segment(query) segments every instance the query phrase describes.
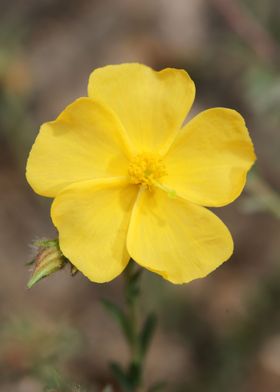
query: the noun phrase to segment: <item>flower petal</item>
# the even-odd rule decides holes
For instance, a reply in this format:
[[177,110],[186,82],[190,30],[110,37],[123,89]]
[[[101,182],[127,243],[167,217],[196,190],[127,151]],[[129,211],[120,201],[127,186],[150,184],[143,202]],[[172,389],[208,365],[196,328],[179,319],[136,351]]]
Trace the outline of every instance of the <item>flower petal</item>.
[[35,191],[44,196],[53,197],[64,188],[74,182],[99,178],[127,175],[127,167],[128,163],[122,138],[122,127],[115,115],[101,104],[96,102],[89,98],[80,98],[66,108],[56,120],[43,125],[30,153],[27,165],[27,180]]
[[53,202],[51,213],[52,219],[59,232],[59,241],[62,252],[74,265],[80,271],[92,281],[100,283],[110,281],[123,271],[130,259],[126,249],[126,240],[129,221],[132,209],[138,190],[136,186],[131,186],[116,179],[108,179],[101,181],[87,181],[74,184],[63,190]]
[[221,206],[229,203],[239,196],[245,184],[247,173],[256,159],[252,143],[244,121],[240,114],[233,110],[222,108],[215,108],[204,111],[192,119],[184,128],[171,147],[165,159],[168,174],[164,180],[164,184],[175,191],[181,196],[190,201],[205,206]]
[[233,244],[231,236],[228,230],[221,220],[210,211],[203,207],[195,205],[181,199],[169,198],[166,193],[158,189],[153,192],[145,191],[140,194],[134,207],[128,233],[128,252],[135,261],[146,268],[161,275],[166,279],[174,283],[184,283],[207,275],[230,257],[233,250]]
[[173,140],[176,132],[181,126],[193,102],[195,94],[195,85],[185,70],[173,69],[168,68],[158,72],[144,65],[135,63],[130,64],[112,65],[97,69],[92,73],[89,80],[88,93],[90,97],[100,100],[107,105],[117,114],[125,129],[131,142],[131,150],[135,153],[158,150],[158,152],[165,151]]

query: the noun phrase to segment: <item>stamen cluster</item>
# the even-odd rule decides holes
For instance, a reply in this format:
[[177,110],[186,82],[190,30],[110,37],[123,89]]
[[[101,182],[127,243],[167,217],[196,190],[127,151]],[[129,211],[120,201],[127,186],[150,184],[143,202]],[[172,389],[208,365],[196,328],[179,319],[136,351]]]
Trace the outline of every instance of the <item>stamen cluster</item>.
[[131,161],[129,165],[128,172],[130,180],[130,183],[135,184],[141,184],[145,186],[149,189],[156,183],[158,179],[167,174],[166,171],[165,166],[162,161],[160,157],[154,154],[148,153],[141,153],[134,157]]

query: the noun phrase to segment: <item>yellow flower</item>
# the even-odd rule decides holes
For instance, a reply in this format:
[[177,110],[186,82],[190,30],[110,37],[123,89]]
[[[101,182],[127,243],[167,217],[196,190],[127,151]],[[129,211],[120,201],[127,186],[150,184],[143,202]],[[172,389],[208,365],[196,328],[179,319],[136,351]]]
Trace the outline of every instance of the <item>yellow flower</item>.
[[88,97],[80,98],[66,108],[56,120],[43,125],[31,151],[27,165],[27,178],[34,191],[44,196],[55,198],[51,211],[52,220],[58,230],[60,246],[63,253],[79,270],[91,280],[97,282],[110,281],[123,271],[131,257],[140,265],[160,275],[173,283],[181,283],[205,276],[230,257],[233,250],[233,242],[229,231],[219,218],[204,207],[218,207],[228,204],[240,195],[246,180],[246,175],[255,160],[253,146],[243,119],[235,110],[216,108],[204,111],[182,126],[184,120],[192,105],[195,94],[195,85],[185,70],[167,69],[157,72],[144,65],[132,63],[102,67],[96,70],[89,76]]

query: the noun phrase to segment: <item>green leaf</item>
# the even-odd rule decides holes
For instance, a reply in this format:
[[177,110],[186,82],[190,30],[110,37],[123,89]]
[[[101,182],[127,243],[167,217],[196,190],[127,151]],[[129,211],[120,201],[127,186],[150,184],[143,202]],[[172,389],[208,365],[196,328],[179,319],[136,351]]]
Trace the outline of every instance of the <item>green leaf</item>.
[[110,365],[111,370],[113,374],[113,375],[118,382],[121,387],[127,392],[132,392],[132,387],[125,373],[119,364],[115,362],[112,362]]
[[140,343],[141,355],[145,356],[150,345],[153,336],[155,331],[157,321],[156,317],[154,313],[150,313],[147,317],[142,329],[139,339],[140,339]]
[[135,387],[139,386],[140,382],[141,382],[142,370],[141,365],[140,363],[132,362],[129,367],[128,371],[128,375],[127,377],[130,383],[130,384],[133,388],[133,391]]
[[128,341],[130,343],[133,339],[133,332],[130,323],[122,309],[117,305],[106,299],[102,299],[101,302],[106,309],[114,318],[118,323],[123,331],[124,335]]

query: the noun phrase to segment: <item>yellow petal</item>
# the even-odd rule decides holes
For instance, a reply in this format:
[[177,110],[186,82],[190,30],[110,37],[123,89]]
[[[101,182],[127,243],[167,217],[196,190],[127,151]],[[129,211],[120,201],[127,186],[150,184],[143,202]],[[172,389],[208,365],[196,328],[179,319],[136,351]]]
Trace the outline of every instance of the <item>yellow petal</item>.
[[111,280],[121,273],[127,265],[129,258],[126,247],[126,241],[128,226],[133,204],[137,193],[137,187],[129,185],[116,179],[108,179],[101,182],[97,180],[81,182],[72,185],[62,191],[53,202],[51,213],[52,219],[59,232],[59,241],[62,252],[74,265],[80,271],[92,281],[97,282],[106,282]]
[[166,279],[174,283],[182,283],[206,276],[231,256],[233,249],[233,244],[231,236],[228,230],[221,220],[210,211],[203,207],[195,205],[181,199],[169,198],[166,193],[158,189],[153,192],[145,191],[140,193],[132,213],[128,234],[128,252],[135,261],[146,268],[161,275]]
[[89,98],[80,98],[66,108],[56,120],[43,125],[30,153],[27,165],[27,180],[36,192],[45,196],[53,197],[64,188],[74,182],[92,179],[126,175],[128,163],[122,138],[122,127],[115,115],[101,104],[95,102]]
[[190,201],[204,206],[221,206],[229,203],[239,196],[246,182],[246,175],[255,160],[254,149],[244,121],[240,114],[233,110],[221,108],[215,108],[204,111],[191,120],[184,128],[171,147],[165,159],[168,174],[164,179],[165,185],[174,190],[181,196]]
[[89,82],[88,91],[89,96],[100,100],[110,107],[118,116],[127,132],[133,153],[156,151],[160,153],[168,148],[173,140],[176,132],[181,126],[193,102],[195,94],[195,85],[185,70],[173,69],[168,68],[161,71],[157,72],[146,66],[135,63],[130,64],[112,65],[97,69],[91,74]]

